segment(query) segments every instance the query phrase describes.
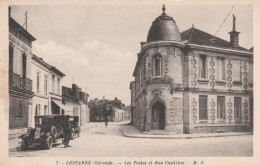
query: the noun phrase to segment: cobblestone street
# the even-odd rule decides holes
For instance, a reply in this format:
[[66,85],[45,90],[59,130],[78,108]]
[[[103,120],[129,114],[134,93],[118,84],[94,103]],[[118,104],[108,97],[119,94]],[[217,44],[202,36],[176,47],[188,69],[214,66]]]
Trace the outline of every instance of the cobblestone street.
[[251,135],[207,138],[183,139],[160,139],[138,138],[132,138],[124,137],[121,127],[122,123],[109,123],[107,129],[104,125],[104,123],[88,123],[86,126],[82,127],[82,132],[80,137],[73,140],[69,143],[72,147],[68,148],[64,148],[62,144],[59,144],[50,150],[39,150],[33,147],[26,151],[22,151],[18,149],[14,149],[10,150],[9,155],[11,157],[79,157],[200,157],[237,156],[253,156],[253,136]]

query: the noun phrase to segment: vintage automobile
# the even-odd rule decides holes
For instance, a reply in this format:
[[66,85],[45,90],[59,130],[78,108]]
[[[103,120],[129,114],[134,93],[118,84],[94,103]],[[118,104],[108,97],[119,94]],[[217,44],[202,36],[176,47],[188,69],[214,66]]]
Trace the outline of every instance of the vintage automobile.
[[70,119],[69,120],[71,125],[72,131],[72,139],[76,138],[74,137],[79,137],[80,135],[81,130],[79,124],[79,116],[70,116]]
[[53,144],[53,143],[57,142],[58,139],[60,139],[64,138],[63,126],[65,119],[65,115],[45,115],[43,116],[36,116],[35,119],[35,128],[28,128],[27,132],[26,134],[22,134],[19,138],[20,138],[22,139],[21,143],[21,147],[24,151],[25,150],[29,147],[28,146],[33,144],[40,145],[42,149],[51,149]]

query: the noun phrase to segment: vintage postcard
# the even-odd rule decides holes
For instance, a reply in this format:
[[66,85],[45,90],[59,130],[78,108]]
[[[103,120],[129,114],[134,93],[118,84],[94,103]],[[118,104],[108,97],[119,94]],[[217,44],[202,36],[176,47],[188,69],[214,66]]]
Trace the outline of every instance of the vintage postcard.
[[241,166],[248,165],[256,166],[260,163],[259,156],[259,141],[258,84],[259,44],[258,40],[259,36],[257,19],[260,3],[246,0],[228,1],[185,0],[159,1],[72,1],[65,0],[57,1],[10,1],[0,1],[1,38],[0,75],[1,82],[0,103],[1,112],[0,125],[2,135],[0,139],[2,144],[0,165],[13,166],[43,166],[47,165],[64,166],[106,165],[119,166],[124,165],[147,166],[153,165],[157,166],[168,165],[198,166],[227,165]]

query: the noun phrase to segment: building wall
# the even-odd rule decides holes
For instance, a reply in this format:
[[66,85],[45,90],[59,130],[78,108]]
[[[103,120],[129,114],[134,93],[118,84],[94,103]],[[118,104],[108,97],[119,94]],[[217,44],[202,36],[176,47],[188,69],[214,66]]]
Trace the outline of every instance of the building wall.
[[[53,114],[55,108],[53,107],[51,99],[56,99],[62,101],[62,85],[61,87],[62,83],[62,77],[56,73],[50,70],[49,75],[49,86],[50,84],[49,89],[49,103],[51,114]],[[62,109],[60,107],[59,112],[60,110],[60,114],[62,113]],[[58,84],[58,79],[60,79],[60,83],[58,87]],[[54,80],[53,78],[54,75]]]
[[[9,84],[9,130],[10,134],[14,134],[24,132],[26,132],[26,128],[28,127],[28,121],[29,117],[28,113],[31,112],[32,108],[31,103],[32,103],[31,98],[32,100],[32,93],[30,89],[31,87],[31,83],[27,83],[23,82],[25,81],[23,77],[22,79],[23,71],[22,58],[23,53],[26,57],[26,79],[30,79],[31,81],[31,57],[32,59],[31,50],[31,46],[30,46],[25,43],[19,38],[12,33],[9,33],[9,45],[13,50],[13,57],[12,70],[9,74],[9,80],[12,76],[13,79],[12,84],[10,81]],[[19,81],[13,78],[13,74],[11,73],[15,73],[17,79],[18,78],[22,80]],[[12,89],[12,88],[15,83],[17,84],[19,88]],[[22,84],[26,84],[26,87],[22,86],[21,88],[20,85]]]
[[[253,64],[252,56],[244,54],[220,53],[220,52],[195,49],[182,49],[175,46],[161,46],[157,43],[156,47],[147,48],[146,50],[142,50],[139,56],[139,62],[136,67],[135,76],[135,87],[131,89],[131,94],[135,94],[134,104],[133,124],[142,130],[150,131],[152,128],[152,104],[159,101],[165,105],[165,131],[177,133],[189,133],[208,132],[229,131],[238,131],[247,130],[251,120],[250,115],[250,98],[252,98],[253,82],[253,72],[252,68]],[[199,95],[207,96],[207,120],[199,120]],[[152,72],[153,68],[152,59],[155,54],[160,54],[162,58],[161,63],[161,77],[154,77]],[[241,121],[236,121],[234,117],[234,97],[241,97]],[[217,117],[218,106],[217,97],[224,97],[225,110],[224,111],[224,119]],[[205,55],[206,59],[205,64],[205,79],[201,75],[200,55]]]
[[[33,84],[32,88],[34,93],[34,96],[32,100],[32,109],[30,113],[29,111],[29,125],[30,127],[34,127],[35,125],[34,117],[37,115],[50,115],[51,111],[50,113],[49,107],[50,109],[49,100],[49,72],[47,67],[41,64],[37,61],[33,59],[32,61],[31,68],[32,79],[34,80],[32,86]],[[45,91],[45,76],[47,79],[47,88]],[[38,81],[38,72],[39,74],[39,84]],[[38,85],[40,87],[37,87],[37,83]]]

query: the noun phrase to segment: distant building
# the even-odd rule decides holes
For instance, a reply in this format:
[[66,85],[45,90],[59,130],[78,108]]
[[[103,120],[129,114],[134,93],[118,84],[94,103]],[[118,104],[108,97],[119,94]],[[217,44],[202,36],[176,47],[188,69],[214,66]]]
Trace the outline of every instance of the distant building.
[[89,116],[88,99],[89,95],[81,90],[76,84],[72,84],[72,88],[70,88],[63,86],[62,89],[62,96],[63,104],[65,105],[64,110],[65,110],[64,114],[67,115],[75,116],[79,116],[79,119],[80,125],[83,125],[89,122]]
[[[62,104],[60,97],[60,88],[62,80],[62,79],[65,75],[60,71],[52,66],[48,64],[41,58],[35,55],[32,56],[31,65],[31,73],[33,81],[33,88],[34,96],[32,100],[32,111],[28,114],[30,114],[29,119],[29,125],[30,127],[34,127],[34,117],[39,115],[43,115],[62,114],[61,108],[62,110],[63,108]],[[56,73],[57,80],[56,87],[57,91],[52,91],[53,89],[52,85],[53,86],[55,86],[55,82],[54,84],[52,78]]]
[[230,40],[229,42],[200,30],[193,27],[181,33],[180,32],[174,19],[165,13],[165,7],[163,7],[163,13],[158,17],[153,22],[148,34],[147,42],[142,42],[140,51],[133,75],[136,79],[130,85],[132,100],[132,107],[133,121],[134,125],[144,131],[162,130],[168,132],[175,132],[176,134],[187,133],[212,132],[239,131],[249,130],[253,120],[253,52],[243,47],[239,46],[239,32],[236,31],[236,19],[233,15],[233,28],[230,33]]
[[[102,100],[98,100],[96,97],[94,100],[90,100],[89,104],[90,112],[90,121],[93,122],[99,122],[104,121],[104,119],[107,115],[109,119],[109,121],[115,121],[113,120],[120,121],[118,116],[118,113],[122,113],[121,112],[120,110],[124,110],[125,108],[125,106],[121,101],[116,98],[113,100],[108,100],[104,98]],[[125,115],[121,115],[122,117],[121,119],[123,120],[123,116]]]
[[32,42],[36,40],[31,34],[14,20],[11,16],[11,9],[9,6],[9,125],[10,135],[20,133],[27,130],[24,129],[28,127],[29,111],[30,113],[32,109],[32,98],[34,93],[32,91],[31,64],[32,54],[31,55],[32,46]]

